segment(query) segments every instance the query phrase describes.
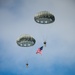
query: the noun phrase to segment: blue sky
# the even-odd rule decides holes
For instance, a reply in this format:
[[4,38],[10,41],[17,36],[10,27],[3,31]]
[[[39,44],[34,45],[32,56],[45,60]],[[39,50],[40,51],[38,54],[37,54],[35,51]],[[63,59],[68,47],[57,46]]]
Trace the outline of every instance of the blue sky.
[[[0,0],[0,75],[75,75],[75,1],[73,0],[36,0]],[[55,17],[55,22],[51,24],[45,25],[38,24],[34,21],[34,17],[36,13],[40,11],[44,11],[44,10],[51,12]],[[23,48],[18,46],[16,43],[17,38],[23,34],[28,34],[32,36],[36,39],[36,43],[34,46],[30,47],[25,47]],[[36,54],[36,50],[41,46],[43,45],[43,41],[44,41],[46,37],[47,42],[47,46],[43,48],[42,55]],[[30,67],[26,68],[26,65],[24,65],[28,62]]]

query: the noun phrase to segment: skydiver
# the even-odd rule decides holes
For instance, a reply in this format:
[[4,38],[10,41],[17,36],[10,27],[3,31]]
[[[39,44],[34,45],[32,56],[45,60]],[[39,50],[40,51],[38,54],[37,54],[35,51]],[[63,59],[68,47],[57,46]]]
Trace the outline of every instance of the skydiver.
[[44,45],[46,48],[46,41],[44,41]]
[[26,63],[26,64],[27,69],[29,64],[27,63]]

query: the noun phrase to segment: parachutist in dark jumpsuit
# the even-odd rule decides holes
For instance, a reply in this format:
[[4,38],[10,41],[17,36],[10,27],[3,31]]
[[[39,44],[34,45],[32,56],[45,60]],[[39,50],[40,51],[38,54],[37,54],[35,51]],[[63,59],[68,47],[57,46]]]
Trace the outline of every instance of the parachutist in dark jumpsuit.
[[46,41],[44,41],[44,45],[46,48]]
[[26,63],[26,64],[27,69],[29,64],[27,63]]

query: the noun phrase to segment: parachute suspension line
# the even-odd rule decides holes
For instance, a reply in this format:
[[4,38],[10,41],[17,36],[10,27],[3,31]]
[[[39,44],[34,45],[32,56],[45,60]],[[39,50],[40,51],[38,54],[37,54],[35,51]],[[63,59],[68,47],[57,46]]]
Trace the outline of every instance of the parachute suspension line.
[[[42,38],[43,43],[44,47],[46,47],[47,41],[49,37],[50,33],[50,29],[51,29],[53,25],[52,24],[48,24],[42,25],[38,24],[40,25],[36,25],[39,33],[40,33],[40,34]],[[44,43],[45,41],[46,43],[45,45]]]
[[38,26],[37,24],[38,31],[40,34],[42,38],[43,43],[42,41],[44,47],[46,47],[47,40],[48,36],[47,37],[48,33],[47,30],[48,32],[47,28],[46,30],[47,26]]
[[44,32],[43,42],[43,46],[46,47],[47,40],[48,36],[48,32],[47,25],[44,26],[43,34]]
[[49,33],[45,32],[48,30],[46,28],[42,28],[44,27],[39,25],[41,24],[37,25],[36,24],[38,31],[38,33],[41,35],[43,42],[46,41],[47,41],[47,34]]
[[50,24],[48,25],[46,25],[44,31],[44,39],[42,40],[47,41],[48,40],[50,32],[49,30],[51,29],[52,25]]

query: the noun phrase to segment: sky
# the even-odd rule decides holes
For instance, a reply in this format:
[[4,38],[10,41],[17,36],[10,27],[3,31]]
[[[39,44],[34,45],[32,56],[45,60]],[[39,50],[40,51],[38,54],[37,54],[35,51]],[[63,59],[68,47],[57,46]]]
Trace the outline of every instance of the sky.
[[[75,0],[0,0],[0,75],[75,75]],[[50,24],[42,25],[44,24],[39,24],[34,21],[34,16],[41,11],[48,11],[54,15],[55,17],[55,22],[54,22]],[[24,34],[28,34],[32,36],[36,41],[35,45],[30,47],[21,47],[17,45],[16,41],[19,36]],[[38,54],[36,54],[37,49],[43,45],[43,43],[46,39],[47,43],[47,45],[42,51],[42,55]],[[27,69],[26,66],[26,65],[27,61],[29,65]]]

